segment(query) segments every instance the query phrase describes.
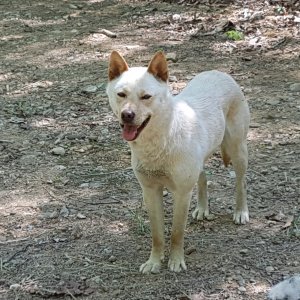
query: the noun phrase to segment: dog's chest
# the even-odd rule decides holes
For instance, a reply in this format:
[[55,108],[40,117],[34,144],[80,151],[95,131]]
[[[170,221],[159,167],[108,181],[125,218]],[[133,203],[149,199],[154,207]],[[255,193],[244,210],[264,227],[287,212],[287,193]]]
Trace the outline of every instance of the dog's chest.
[[139,162],[138,161],[135,167],[135,170],[141,174],[147,177],[153,177],[157,178],[162,177],[167,177],[168,174],[166,170],[162,168],[154,169],[147,167],[146,167],[142,164]]
[[147,184],[152,183],[150,184],[155,184],[162,185],[168,188],[171,192],[175,187],[174,183],[174,179],[171,172],[166,168],[162,167],[157,169],[149,168],[141,164],[137,163],[134,167],[135,173],[138,178],[145,184],[147,181]]

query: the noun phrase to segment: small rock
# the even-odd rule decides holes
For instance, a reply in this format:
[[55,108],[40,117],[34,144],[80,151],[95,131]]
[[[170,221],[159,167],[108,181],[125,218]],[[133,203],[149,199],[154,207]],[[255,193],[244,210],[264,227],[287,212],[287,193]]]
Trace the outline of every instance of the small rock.
[[271,170],[275,172],[279,170],[278,169],[276,166],[271,166]]
[[111,255],[108,259],[108,261],[112,263],[116,261],[118,259],[116,257],[112,255],[112,257]]
[[46,212],[41,215],[41,218],[44,219],[54,219],[58,217],[58,213],[56,210],[51,212]]
[[207,186],[209,187],[213,187],[214,186],[214,182],[212,181],[207,181]]
[[260,124],[258,123],[251,123],[250,126],[250,128],[259,128],[260,126]]
[[14,284],[10,285],[9,289],[12,290],[18,290],[22,287],[21,286],[20,284]]
[[289,87],[292,92],[299,92],[300,90],[300,83],[293,83],[295,84],[291,84],[290,87]]
[[51,148],[50,153],[51,153],[55,155],[57,155],[61,156],[65,155],[65,149],[62,147],[56,147],[52,149]]
[[232,179],[236,178],[236,175],[234,171],[229,171],[230,178],[232,178]]
[[180,14],[176,14],[172,15],[172,20],[175,22],[180,22],[181,20],[182,19]]
[[73,4],[69,4],[69,8],[74,9],[78,9],[78,7],[77,6]]
[[83,188],[88,188],[89,187],[89,183],[83,183],[78,187]]
[[245,283],[245,279],[241,276],[238,276],[237,281],[240,287],[244,287]]
[[175,53],[167,53],[166,58],[167,61],[177,62],[178,58],[177,59],[177,54]]
[[89,94],[91,93],[95,93],[98,89],[99,88],[95,85],[92,85],[88,86],[82,89],[82,92]]
[[64,238],[54,237],[53,239],[56,243],[65,242],[67,239],[68,238]]
[[98,288],[100,284],[101,285],[102,284],[102,280],[101,280],[100,276],[96,276],[92,278],[91,278],[86,281],[88,286],[91,288]]
[[20,158],[20,164],[23,165],[34,165],[36,162],[37,157],[34,155],[32,154],[28,154],[30,155],[25,155],[21,157]]
[[83,139],[85,138],[85,135],[81,133],[69,133],[65,135],[66,138],[70,140]]
[[102,186],[103,184],[103,182],[99,181],[94,181],[89,183],[89,187],[94,188],[98,188]]
[[252,57],[250,56],[245,56],[241,58],[243,61],[251,61],[252,59]]
[[103,250],[103,254],[108,255],[112,253],[112,249],[108,248],[104,248]]
[[240,252],[243,256],[244,255],[248,254],[248,249],[241,249]]
[[92,135],[87,138],[91,141],[95,141],[96,143],[99,139],[99,137],[95,135]]
[[177,82],[177,77],[172,75],[170,76],[169,77],[169,82]]
[[240,292],[245,293],[246,292],[246,288],[244,286],[240,286],[238,289]]
[[296,17],[295,15],[294,20],[295,23],[300,23],[300,17]]
[[273,271],[275,270],[274,267],[270,266],[267,266],[265,269],[267,273],[275,272]]
[[275,106],[279,104],[280,102],[281,101],[274,99],[272,99],[267,102],[269,105]]
[[169,196],[167,195],[169,194],[167,190],[164,190],[163,193],[163,197]]
[[87,218],[84,214],[80,213],[79,213],[75,216],[79,219],[86,219]]
[[208,221],[212,221],[215,220],[215,215],[211,214],[210,214],[204,218]]
[[60,215],[63,217],[68,217],[69,216],[69,212],[68,208],[64,205],[60,211]]
[[56,165],[56,167],[55,165],[53,169],[56,170],[61,171],[66,169],[67,168],[63,165]]
[[77,210],[75,209],[70,208],[69,211],[69,215],[76,215],[77,214]]

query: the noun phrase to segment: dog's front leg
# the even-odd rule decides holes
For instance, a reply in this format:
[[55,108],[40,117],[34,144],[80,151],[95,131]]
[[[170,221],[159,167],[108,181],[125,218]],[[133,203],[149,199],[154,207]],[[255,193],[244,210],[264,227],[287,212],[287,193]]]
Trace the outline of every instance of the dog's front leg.
[[152,237],[152,249],[151,254],[149,258],[145,263],[140,266],[140,272],[145,273],[158,273],[160,269],[161,262],[164,258],[164,248],[165,244],[164,237],[164,222],[163,199],[163,187],[154,185],[156,186],[148,187],[142,186],[143,192],[143,196],[148,212],[150,220],[151,229]]
[[179,272],[187,269],[184,258],[184,233],[186,225],[189,207],[192,194],[192,191],[185,193],[177,191],[173,193],[174,201],[173,216],[173,220],[171,238],[171,248],[170,257],[168,265],[170,270],[175,272]]

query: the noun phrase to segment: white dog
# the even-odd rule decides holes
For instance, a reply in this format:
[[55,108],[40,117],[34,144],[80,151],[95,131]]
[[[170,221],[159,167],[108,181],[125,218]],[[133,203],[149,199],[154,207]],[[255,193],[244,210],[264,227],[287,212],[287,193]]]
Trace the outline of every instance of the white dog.
[[236,204],[233,219],[236,224],[244,224],[249,221],[249,216],[246,197],[246,187],[245,176],[248,160],[246,138],[248,130],[250,117],[247,103],[239,86],[229,75],[216,71],[204,72],[196,76],[178,96],[174,97],[170,94],[167,83],[168,79],[168,71],[167,62],[162,52],[157,52],[149,64],[148,68],[140,67],[129,68],[123,57],[118,52],[114,51],[110,55],[109,68],[109,82],[107,88],[110,106],[120,122],[123,138],[129,142],[132,154],[132,166],[135,174],[143,190],[143,196],[150,218],[152,238],[152,249],[150,257],[140,268],[141,273],[158,273],[164,256],[164,231],[163,190],[166,186],[174,197],[173,222],[172,227],[170,256],[168,265],[171,271],[179,272],[186,269],[184,257],[184,234],[192,192],[196,182],[198,186],[198,204],[192,215],[196,220],[201,220],[209,215],[206,181],[204,165],[209,156],[220,146],[223,159],[226,166],[231,160],[236,174]]

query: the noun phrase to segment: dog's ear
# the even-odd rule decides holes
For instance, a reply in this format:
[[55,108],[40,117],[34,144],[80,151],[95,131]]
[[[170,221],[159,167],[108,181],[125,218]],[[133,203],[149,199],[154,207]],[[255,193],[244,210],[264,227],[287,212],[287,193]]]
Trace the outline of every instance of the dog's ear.
[[169,76],[168,69],[167,61],[165,56],[163,52],[161,51],[160,51],[156,53],[150,62],[148,68],[148,72],[165,82],[167,82]]
[[108,76],[110,81],[118,77],[124,72],[128,70],[128,66],[124,58],[116,51],[112,51],[112,52],[110,56],[109,65]]

